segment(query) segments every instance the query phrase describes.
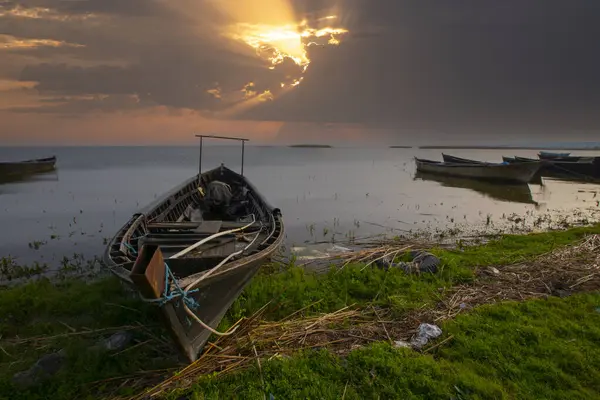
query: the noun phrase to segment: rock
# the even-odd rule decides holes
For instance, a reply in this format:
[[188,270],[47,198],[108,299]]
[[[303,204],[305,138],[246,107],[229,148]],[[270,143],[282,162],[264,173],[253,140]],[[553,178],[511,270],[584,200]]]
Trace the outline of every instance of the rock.
[[385,257],[379,260],[375,261],[375,265],[385,269],[394,268],[402,268],[407,274],[430,273],[436,273],[439,265],[441,261],[437,257],[430,253],[423,251],[411,251],[410,254],[414,259],[410,262],[403,262],[393,263],[393,260],[389,257]]
[[125,349],[133,339],[133,335],[128,331],[118,331],[111,336],[107,339],[103,340],[100,345],[104,350],[111,351],[121,351]]
[[65,350],[61,349],[60,351],[45,355],[38,360],[30,369],[17,373],[13,377],[13,381],[17,386],[27,387],[35,385],[57,373],[63,366],[67,355]]
[[418,252],[410,252],[414,257],[412,263],[416,265],[420,272],[431,273],[436,273],[441,260],[429,252]]

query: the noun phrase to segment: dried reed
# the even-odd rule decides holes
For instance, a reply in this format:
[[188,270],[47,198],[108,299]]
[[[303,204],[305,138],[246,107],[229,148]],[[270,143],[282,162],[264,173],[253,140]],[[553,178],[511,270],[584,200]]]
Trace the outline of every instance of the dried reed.
[[[309,308],[317,302],[278,321],[267,321],[263,318],[268,309],[267,305],[250,317],[238,321],[239,328],[233,336],[219,337],[214,343],[209,343],[198,360],[153,387],[131,398],[137,400],[154,398],[176,387],[183,388],[189,387],[200,376],[207,374],[221,375],[241,369],[263,360],[285,357],[300,350],[322,348],[327,348],[342,356],[351,350],[374,341],[406,340],[412,336],[421,322],[437,323],[452,318],[478,305],[507,300],[523,300],[553,295],[563,296],[576,291],[597,290],[600,286],[600,235],[593,235],[586,238],[576,245],[564,247],[543,255],[529,262],[510,265],[483,268],[477,271],[477,278],[473,283],[449,288],[434,307],[424,307],[412,311],[400,319],[389,320],[390,310],[369,306],[362,309],[352,305],[327,314],[303,316],[302,312]],[[385,246],[342,255],[345,264],[383,257],[406,250],[411,246]],[[450,337],[423,350],[429,352],[450,340]]]

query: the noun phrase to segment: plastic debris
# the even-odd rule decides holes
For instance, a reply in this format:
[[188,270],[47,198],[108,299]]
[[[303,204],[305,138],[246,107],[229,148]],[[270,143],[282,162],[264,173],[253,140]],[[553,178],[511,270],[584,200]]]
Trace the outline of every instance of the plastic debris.
[[411,346],[412,345],[408,342],[400,340],[398,340],[394,342],[395,347],[398,348],[410,348]]
[[352,252],[353,250],[349,248],[334,244],[331,248],[327,249],[327,253],[333,254],[345,252]]
[[500,273],[500,272],[497,268],[493,267],[489,267],[487,270],[487,272],[489,272],[491,274],[495,275],[499,275]]
[[428,343],[430,339],[434,339],[438,337],[442,334],[442,330],[436,325],[425,323],[421,323],[418,328],[417,334],[408,342],[401,340],[396,340],[394,343],[394,347],[399,348],[412,348],[416,350],[420,349]]
[[375,264],[385,269],[394,268],[401,268],[407,273],[436,273],[441,262],[439,258],[429,252],[421,251],[411,251],[410,254],[413,258],[411,262],[403,262],[393,263],[389,256],[375,262]]
[[436,325],[425,323],[419,324],[419,326],[417,335],[411,340],[411,344],[413,348],[419,349],[426,345],[430,339],[434,339],[438,337],[442,334],[442,330]]

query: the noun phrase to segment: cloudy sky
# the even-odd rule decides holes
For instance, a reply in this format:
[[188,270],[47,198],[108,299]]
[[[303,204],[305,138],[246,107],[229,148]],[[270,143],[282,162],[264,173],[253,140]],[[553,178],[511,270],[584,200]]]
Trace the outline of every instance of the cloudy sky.
[[266,141],[284,137],[294,142],[324,136],[358,138],[403,135],[408,142],[421,131],[449,137],[466,133],[497,138],[499,134],[560,139],[597,138],[600,125],[600,58],[597,41],[600,36],[600,0],[337,0],[0,0],[0,143],[183,143],[199,132],[246,136]]

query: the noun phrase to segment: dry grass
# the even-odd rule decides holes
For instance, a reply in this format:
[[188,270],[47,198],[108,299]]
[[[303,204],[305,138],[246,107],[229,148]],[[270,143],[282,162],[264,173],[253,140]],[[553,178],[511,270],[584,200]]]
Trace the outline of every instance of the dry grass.
[[353,243],[360,248],[354,251],[341,252],[308,260],[300,264],[317,271],[326,270],[334,266],[341,268],[351,264],[365,264],[364,268],[371,266],[375,262],[386,259],[393,259],[404,252],[414,250],[423,250],[430,249],[434,247],[441,248],[452,248],[452,245],[431,242],[415,239],[403,239],[405,240],[382,238],[366,238],[359,242]]
[[575,292],[596,290],[600,288],[600,235],[591,235],[576,245],[563,247],[557,250],[540,256],[530,262],[496,267],[497,274],[491,266],[478,270],[476,284],[458,286],[449,290],[440,308],[434,311],[435,315],[434,322],[454,317],[463,310],[482,304],[486,304],[509,300],[524,300],[548,296],[556,296],[563,297]]

